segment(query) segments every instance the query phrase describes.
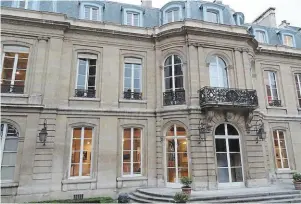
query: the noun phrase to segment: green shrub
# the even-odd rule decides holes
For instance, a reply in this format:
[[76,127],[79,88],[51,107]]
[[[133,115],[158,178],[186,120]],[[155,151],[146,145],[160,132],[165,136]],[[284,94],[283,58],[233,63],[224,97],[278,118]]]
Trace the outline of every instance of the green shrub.
[[175,203],[186,203],[189,199],[189,195],[186,195],[188,194],[181,192],[177,192],[179,193],[176,193],[173,199],[174,199]]
[[97,197],[93,198],[87,198],[80,200],[67,199],[65,200],[51,200],[47,201],[33,202],[31,203],[115,203],[115,200],[110,197]]
[[301,173],[294,173],[293,176],[293,180],[296,182],[301,182]]
[[182,185],[183,183],[184,186],[182,187],[190,187],[190,186],[192,183],[192,179],[189,177],[181,177],[180,181]]

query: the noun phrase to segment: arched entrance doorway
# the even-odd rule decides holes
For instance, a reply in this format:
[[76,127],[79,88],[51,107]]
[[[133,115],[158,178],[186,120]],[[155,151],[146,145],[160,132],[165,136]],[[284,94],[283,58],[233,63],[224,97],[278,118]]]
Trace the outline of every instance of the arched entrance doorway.
[[176,188],[181,187],[180,180],[181,177],[190,175],[189,174],[189,159],[187,149],[187,136],[186,129],[181,126],[173,124],[168,130],[165,137],[165,143],[164,147],[165,151],[165,174],[166,174],[165,178],[166,186],[169,187],[174,187]]
[[235,187],[239,187],[244,186],[244,181],[242,157],[240,145],[240,136],[236,128],[229,124],[224,123],[218,126],[215,130],[215,147],[216,151],[217,171],[217,179],[219,188]]

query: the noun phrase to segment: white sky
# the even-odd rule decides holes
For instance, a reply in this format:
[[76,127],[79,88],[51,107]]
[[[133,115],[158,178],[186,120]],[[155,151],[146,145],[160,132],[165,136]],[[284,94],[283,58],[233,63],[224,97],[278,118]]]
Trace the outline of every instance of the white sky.
[[[301,27],[301,0],[222,0],[223,4],[226,4],[236,11],[243,12],[246,18],[246,22],[250,23],[251,22],[269,7],[276,7],[276,15],[277,25],[279,25],[282,20],[287,20],[293,26]],[[152,6],[159,8],[173,0],[153,0]],[[139,5],[141,4],[141,0],[109,0],[111,1],[120,2]],[[206,0],[211,2],[214,0]]]

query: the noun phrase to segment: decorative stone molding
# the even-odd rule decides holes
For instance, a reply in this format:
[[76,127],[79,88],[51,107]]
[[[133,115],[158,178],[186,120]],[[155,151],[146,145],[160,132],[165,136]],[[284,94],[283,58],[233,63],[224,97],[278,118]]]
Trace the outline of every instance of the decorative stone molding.
[[233,49],[235,50],[233,51],[243,52],[243,49],[238,47]]
[[249,53],[250,52],[249,48],[242,48],[242,51],[245,52]]
[[47,42],[50,38],[51,37],[42,36],[38,36],[37,40],[40,41],[46,41]]
[[229,70],[234,69],[234,66],[232,65],[228,65],[227,67]]

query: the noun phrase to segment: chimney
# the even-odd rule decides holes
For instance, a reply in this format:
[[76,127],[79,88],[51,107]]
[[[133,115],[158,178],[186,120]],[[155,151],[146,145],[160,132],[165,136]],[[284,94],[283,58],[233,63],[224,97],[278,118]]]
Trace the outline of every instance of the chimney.
[[141,6],[147,8],[152,8],[152,0],[141,0]]
[[220,4],[222,4],[222,0],[214,0],[213,3]]
[[291,24],[285,20],[283,20],[279,26],[280,28],[284,28],[289,26]]
[[271,7],[269,8],[256,18],[253,22],[255,24],[261,25],[264,26],[273,27],[277,27],[276,23],[275,10],[277,10],[273,7]]

